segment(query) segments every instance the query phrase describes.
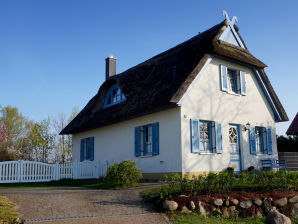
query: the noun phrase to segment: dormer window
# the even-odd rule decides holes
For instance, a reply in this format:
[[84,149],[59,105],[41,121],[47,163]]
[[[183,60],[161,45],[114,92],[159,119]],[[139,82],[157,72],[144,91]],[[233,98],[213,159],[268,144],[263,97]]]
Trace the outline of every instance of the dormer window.
[[242,95],[246,95],[247,93],[245,72],[243,71],[231,68],[228,68],[228,67],[224,65],[220,65],[220,75],[221,91],[233,94]]
[[106,108],[122,102],[126,100],[126,99],[120,88],[118,84],[115,84],[111,86],[106,95],[104,106],[103,108]]

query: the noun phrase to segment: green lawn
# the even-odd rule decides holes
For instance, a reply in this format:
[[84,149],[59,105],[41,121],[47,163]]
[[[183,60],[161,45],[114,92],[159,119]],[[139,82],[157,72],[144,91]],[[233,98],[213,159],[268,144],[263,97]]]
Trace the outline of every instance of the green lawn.
[[63,180],[47,182],[26,183],[14,183],[0,184],[0,188],[12,188],[18,187],[16,188],[33,187],[77,187],[96,188],[103,188],[106,186],[103,186],[102,182],[97,179],[76,180],[70,179],[63,179]]
[[6,197],[0,196],[0,223],[5,223],[13,220],[14,219],[18,217],[18,214],[16,213],[14,205],[9,201]]
[[[197,214],[171,214],[170,216],[170,220],[171,220],[173,224],[191,224],[195,223],[202,224],[264,224],[265,218],[222,218],[213,216],[205,217],[201,215]],[[298,219],[292,219],[292,224],[298,224]]]
[[[104,183],[101,181],[97,179],[73,180],[75,179],[61,179],[63,180],[46,182],[25,183],[12,183],[0,184],[0,189],[3,188],[16,188],[37,187],[80,187],[87,188],[106,189],[123,189],[128,187],[121,187],[109,184],[110,183]],[[134,186],[129,186],[131,187],[135,187],[140,185],[136,185]]]

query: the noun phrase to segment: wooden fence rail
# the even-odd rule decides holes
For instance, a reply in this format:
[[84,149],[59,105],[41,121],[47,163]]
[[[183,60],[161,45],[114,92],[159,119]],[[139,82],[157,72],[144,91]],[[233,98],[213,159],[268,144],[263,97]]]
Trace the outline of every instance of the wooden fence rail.
[[50,164],[39,162],[27,161],[14,161],[0,162],[0,183],[9,183],[32,182],[44,182],[63,179],[85,179],[98,178],[106,174],[107,167],[105,164],[101,166],[100,161],[91,161],[75,162],[63,164]]

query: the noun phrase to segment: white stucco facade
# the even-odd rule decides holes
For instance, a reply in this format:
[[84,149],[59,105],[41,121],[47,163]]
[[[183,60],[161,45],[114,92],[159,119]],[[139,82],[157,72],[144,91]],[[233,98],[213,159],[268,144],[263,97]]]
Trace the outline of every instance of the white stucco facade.
[[[181,146],[180,107],[170,109],[129,120],[123,122],[100,128],[73,135],[73,161],[80,161],[80,139],[92,136],[94,136],[94,160],[104,164],[108,161],[109,164],[113,163],[120,162],[126,159],[137,161],[137,166],[141,169],[143,173],[156,173],[181,172],[182,165]],[[137,126],[147,125],[155,122],[159,122],[159,155],[144,157],[135,157],[134,151],[135,143],[134,128]]]
[[[229,124],[235,124],[240,125],[240,145],[242,169],[247,169],[249,166],[260,167],[260,159],[273,157],[277,158],[277,152],[275,132],[275,127],[274,114],[263,93],[252,70],[248,67],[244,66],[217,58],[213,58],[211,62],[199,76],[193,85],[181,104],[181,116],[182,168],[182,172],[189,172],[221,171],[229,166],[230,159],[229,140]],[[222,126],[222,136],[223,154],[203,154],[191,153],[190,124],[190,119],[196,119],[219,122]],[[254,155],[250,154],[249,141],[249,131],[244,131],[243,126],[248,122],[254,126],[272,127],[272,143],[273,155]],[[247,96],[231,94],[220,90],[220,64],[223,64],[231,68],[244,71],[246,74],[246,80]]]
[[[167,172],[191,173],[215,171],[221,171],[227,168],[230,162],[229,139],[229,124],[235,124],[240,125],[240,146],[242,170],[247,169],[250,165],[260,169],[260,158],[277,157],[274,114],[251,68],[214,57],[204,68],[197,78],[186,93],[181,103],[178,107],[146,115],[118,123],[76,134],[73,137],[73,161],[80,161],[80,139],[94,136],[94,160],[109,164],[123,161],[124,159],[137,160],[137,166],[141,169],[143,173],[169,173]],[[200,154],[191,152],[190,123],[190,119],[196,119],[220,122],[222,129],[222,138],[223,154]],[[134,150],[135,144],[134,127],[154,123],[159,121],[159,155],[144,157],[135,157]],[[249,145],[249,131],[244,131],[243,126],[249,122],[252,126],[272,127],[272,155],[251,155]],[[224,64],[234,69],[246,72],[246,86],[247,92],[246,96],[226,93],[220,90],[220,64]]]

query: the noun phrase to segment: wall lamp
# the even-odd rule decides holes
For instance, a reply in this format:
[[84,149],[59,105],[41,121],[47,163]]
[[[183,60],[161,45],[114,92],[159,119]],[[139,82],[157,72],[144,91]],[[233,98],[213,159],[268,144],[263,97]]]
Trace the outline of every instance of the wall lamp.
[[250,123],[248,122],[244,127],[245,128],[242,130],[247,131],[250,129]]

